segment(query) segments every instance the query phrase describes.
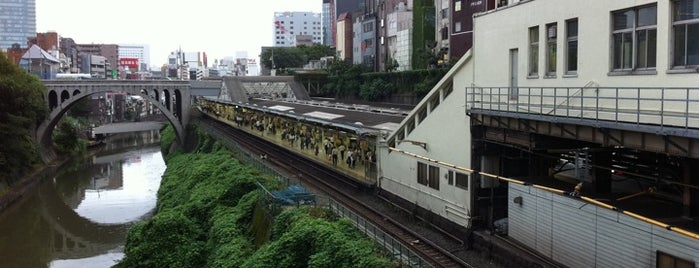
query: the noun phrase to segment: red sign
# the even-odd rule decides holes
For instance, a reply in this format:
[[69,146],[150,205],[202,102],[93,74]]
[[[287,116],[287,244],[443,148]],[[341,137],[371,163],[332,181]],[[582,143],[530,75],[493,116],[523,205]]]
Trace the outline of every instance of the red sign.
[[138,70],[139,68],[139,62],[138,58],[120,58],[119,61],[119,66],[123,66],[127,67],[132,70]]

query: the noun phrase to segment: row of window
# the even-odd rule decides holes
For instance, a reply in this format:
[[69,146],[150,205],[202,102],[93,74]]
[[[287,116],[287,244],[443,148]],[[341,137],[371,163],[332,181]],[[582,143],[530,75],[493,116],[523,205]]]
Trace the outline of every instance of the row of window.
[[[440,168],[436,166],[429,165],[421,162],[417,162],[417,183],[427,186],[436,190],[440,190]],[[453,185],[464,190],[468,190],[468,184],[469,176],[466,174],[453,171],[449,170],[446,177],[448,185]]]
[[[611,47],[611,64],[610,69],[614,72],[630,72],[655,70],[657,62],[657,4],[651,4],[612,12]],[[695,68],[699,63],[699,0],[672,0],[671,48],[670,67],[676,69]],[[564,71],[566,75],[573,75],[577,73],[578,53],[578,19],[574,18],[565,21]],[[545,76],[551,77],[556,75],[557,57],[558,27],[557,23],[545,24],[545,60]],[[539,75],[539,25],[529,28],[528,74],[531,78]]]
[[[284,27],[283,26],[275,25],[275,27],[277,30],[284,29]],[[321,27],[311,27],[313,31],[314,30],[321,30]],[[294,27],[292,26],[290,26],[289,29],[294,29]],[[304,27],[304,30],[307,30],[308,27]]]
[[[275,35],[275,38],[278,39],[285,39],[285,36],[277,35]],[[312,35],[317,37],[318,36],[320,35],[320,32],[313,32]],[[303,35],[308,35],[308,32],[303,32]],[[294,35],[293,31],[291,32],[290,33],[290,34]],[[281,34],[283,33],[277,32],[277,34]]]
[[[320,22],[312,21],[311,24],[314,25],[319,25],[322,23]],[[285,21],[281,20],[282,21],[278,21],[280,22],[278,23],[285,24]],[[289,21],[289,24],[294,24],[294,21]],[[307,23],[307,21],[304,21],[303,24],[306,25]]]
[[[565,66],[567,75],[573,75],[577,73],[578,45],[578,19],[574,18],[565,21]],[[557,71],[557,44],[558,40],[557,35],[558,26],[557,23],[545,24],[546,41],[545,46],[546,56],[545,60],[546,76],[555,76]],[[539,75],[539,26],[529,27],[529,55],[528,74],[530,77]]]

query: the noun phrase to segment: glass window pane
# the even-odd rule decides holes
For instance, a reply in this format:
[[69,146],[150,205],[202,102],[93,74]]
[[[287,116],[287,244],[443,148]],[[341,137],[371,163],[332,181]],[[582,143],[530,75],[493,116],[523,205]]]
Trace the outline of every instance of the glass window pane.
[[653,29],[654,30],[648,30],[647,49],[647,68],[652,68],[656,67],[656,54],[657,34],[657,30]]
[[637,67],[641,68],[645,68],[647,65],[647,53],[646,55],[648,41],[647,38],[647,32],[645,31],[640,31],[638,32],[637,33],[637,45],[636,49],[637,53]]
[[632,48],[633,42],[632,37],[632,33],[623,33],[622,36],[623,41],[622,48],[622,53],[623,67],[624,69],[628,69],[632,68]]
[[576,41],[571,41],[568,43],[568,47],[567,49],[568,53],[567,66],[567,70],[570,71],[577,71],[577,50],[578,42]]
[[533,45],[530,49],[530,70],[529,74],[532,75],[536,75],[538,72],[538,68],[539,58],[538,60],[539,53],[538,49],[539,49],[538,45]]
[[613,39],[614,37],[614,41],[613,64],[613,69],[621,69],[622,65],[621,66],[622,60],[622,34],[614,34]]
[[687,25],[687,39],[686,43],[687,53],[687,65],[699,65],[699,24],[694,24],[690,25]]
[[656,25],[656,21],[657,7],[655,6],[650,6],[652,7],[647,7],[639,9],[638,20],[638,26],[641,27],[641,26]]
[[578,34],[578,24],[577,20],[572,20],[567,22],[567,37],[576,37]]
[[614,15],[614,23],[613,21],[614,30],[629,29],[633,27],[634,10],[628,10],[628,11],[616,13]]
[[674,1],[673,12],[673,21],[687,20],[692,19],[699,18],[699,0],[680,0],[678,1]]
[[685,59],[685,46],[686,42],[685,35],[686,26],[684,25],[674,26],[674,51],[673,49],[674,57],[674,61],[673,66],[683,66],[686,64]]

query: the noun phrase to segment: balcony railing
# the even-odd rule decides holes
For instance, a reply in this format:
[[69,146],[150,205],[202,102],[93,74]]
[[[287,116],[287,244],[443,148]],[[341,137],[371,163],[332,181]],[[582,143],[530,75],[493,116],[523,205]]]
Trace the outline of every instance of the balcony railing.
[[652,131],[657,133],[695,137],[699,134],[699,88],[638,88],[616,87],[612,88],[598,87],[521,87],[517,88],[503,87],[469,87],[466,91],[466,107],[468,113],[497,114],[507,113],[513,117],[524,117],[546,121],[564,122],[597,126],[613,126],[641,131]]

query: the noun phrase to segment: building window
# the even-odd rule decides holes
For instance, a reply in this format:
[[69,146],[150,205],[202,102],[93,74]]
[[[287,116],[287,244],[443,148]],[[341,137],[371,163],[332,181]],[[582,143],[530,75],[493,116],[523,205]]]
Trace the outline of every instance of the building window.
[[469,178],[468,174],[458,173],[456,173],[455,184],[456,187],[466,190],[468,190],[469,182],[468,184]]
[[619,70],[650,69],[654,69],[656,65],[656,20],[657,8],[655,4],[650,6],[638,7],[624,10],[613,13],[613,70]]
[[439,190],[439,167],[435,166],[429,166],[429,179],[428,186],[436,190]]
[[539,53],[539,26],[529,28],[529,71],[528,76],[534,76],[538,75]]
[[669,254],[659,251],[657,251],[656,267],[659,268],[694,268],[695,264],[690,261],[678,258]]
[[456,33],[461,32],[461,22],[457,22],[459,21],[455,22],[454,28],[454,32]]
[[699,65],[699,0],[673,0],[673,58],[673,67],[686,67]]
[[576,74],[577,70],[578,54],[578,22],[577,18],[575,19],[571,19],[566,21],[566,74]]
[[428,185],[427,169],[427,165],[425,163],[417,162],[417,182],[420,184],[424,185]]
[[546,76],[556,76],[556,66],[557,44],[557,23],[553,23],[546,25]]
[[461,1],[455,1],[454,11],[456,12],[461,11],[462,5]]

